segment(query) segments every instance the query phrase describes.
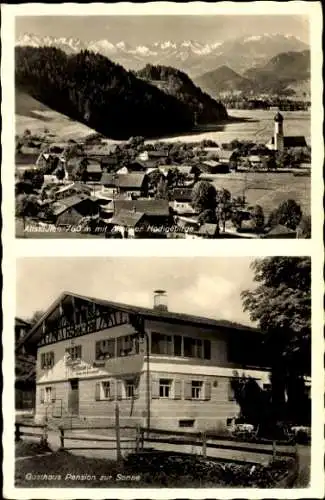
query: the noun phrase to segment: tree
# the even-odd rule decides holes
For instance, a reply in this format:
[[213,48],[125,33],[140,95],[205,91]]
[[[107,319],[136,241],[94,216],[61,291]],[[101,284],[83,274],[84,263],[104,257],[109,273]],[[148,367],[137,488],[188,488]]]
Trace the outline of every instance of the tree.
[[36,310],[33,314],[29,321],[32,327],[39,321],[44,314],[44,312],[40,310]]
[[79,163],[73,170],[71,176],[73,180],[85,182],[87,179],[87,172],[88,160],[84,157]]
[[199,181],[194,185],[192,193],[192,203],[195,209],[200,213],[206,210],[211,210],[215,211],[217,204],[217,192],[214,186],[210,182],[206,181]]
[[168,191],[167,182],[163,176],[162,176],[159,181],[157,187],[156,198],[159,199],[168,199]]
[[252,268],[254,272],[254,280],[257,285],[253,290],[245,290],[241,294],[245,311],[248,311],[252,320],[258,322],[259,326],[264,334],[264,347],[269,359],[271,369],[272,399],[273,416],[274,420],[280,420],[287,417],[285,395],[289,398],[294,393],[288,389],[296,383],[301,385],[304,381],[304,375],[310,374],[311,368],[311,259],[307,257],[270,257],[254,261]]
[[305,239],[307,239],[311,238],[311,219],[310,215],[303,215],[301,219],[300,223],[297,229],[298,235],[298,237]]
[[240,408],[240,419],[244,422],[252,424],[256,426],[268,419],[270,404],[268,393],[262,389],[254,379],[244,375],[240,377],[236,371],[234,371],[234,378],[231,379],[231,387],[233,391],[235,399]]
[[302,217],[302,211],[300,205],[290,198],[289,200],[284,201],[279,205],[277,209],[271,212],[268,223],[269,227],[273,227],[279,224],[286,226],[290,229],[295,230],[299,224]]
[[219,211],[220,218],[222,222],[223,230],[224,233],[225,231],[226,223],[227,219],[229,219],[231,215],[231,193],[227,190],[223,188],[223,189],[217,191],[217,196],[216,198],[217,204]]
[[65,170],[63,166],[59,167],[56,171],[56,176],[58,180],[63,180],[65,177]]
[[39,204],[38,204],[36,196],[32,195],[21,194],[16,197],[16,202],[15,213],[17,217],[21,217],[24,218],[29,216],[33,217],[37,215],[39,211]]
[[25,170],[23,174],[23,181],[29,181],[32,185],[34,189],[41,189],[44,183],[44,175],[41,169],[35,169],[33,170]]
[[254,206],[251,212],[251,218],[254,224],[254,229],[256,233],[262,233],[264,229],[265,223],[265,221],[263,209],[260,205],[255,205],[257,206]]
[[199,214],[198,221],[199,225],[202,225],[206,223],[218,224],[218,218],[217,220],[216,210],[206,209]]

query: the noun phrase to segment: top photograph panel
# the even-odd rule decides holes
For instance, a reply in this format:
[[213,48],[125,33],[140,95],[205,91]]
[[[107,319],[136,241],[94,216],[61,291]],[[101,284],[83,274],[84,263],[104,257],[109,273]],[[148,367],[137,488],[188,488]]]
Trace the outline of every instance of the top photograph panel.
[[15,17],[15,166],[16,238],[175,238],[198,239],[231,238],[311,238],[311,52],[308,15],[107,15],[103,16],[40,15]]

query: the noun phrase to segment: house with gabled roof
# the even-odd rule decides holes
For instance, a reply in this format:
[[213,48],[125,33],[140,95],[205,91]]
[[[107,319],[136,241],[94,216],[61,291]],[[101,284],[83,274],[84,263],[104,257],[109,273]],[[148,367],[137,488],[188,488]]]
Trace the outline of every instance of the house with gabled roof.
[[99,214],[99,209],[95,199],[83,193],[79,193],[56,201],[51,206],[51,210],[56,226],[65,226],[78,227],[83,219],[86,217],[91,217]]
[[106,425],[114,419],[115,405],[119,405],[121,422],[159,428],[176,429],[187,427],[198,430],[218,429],[226,426],[227,421],[238,414],[239,408],[235,400],[231,382],[234,377],[244,374],[253,378],[260,385],[269,383],[269,374],[261,340],[261,332],[254,328],[226,320],[201,317],[169,310],[166,293],[162,290],[155,290],[153,308],[120,303],[105,299],[64,292],[52,303],[22,341],[28,350],[36,355],[36,421],[42,421],[45,417],[59,424],[66,419],[75,423],[82,421],[84,425]]

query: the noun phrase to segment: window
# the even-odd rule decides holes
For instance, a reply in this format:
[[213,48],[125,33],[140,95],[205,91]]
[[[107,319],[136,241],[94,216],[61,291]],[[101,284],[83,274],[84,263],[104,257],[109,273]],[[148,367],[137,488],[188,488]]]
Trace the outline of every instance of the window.
[[210,340],[205,339],[204,342],[204,359],[210,360],[211,358],[211,344]]
[[46,352],[41,354],[41,369],[51,369],[54,365],[54,352],[52,351],[48,352]]
[[202,358],[203,356],[203,349],[202,340],[200,339],[195,339],[187,337],[184,337],[184,356],[187,357],[191,357]]
[[82,355],[82,347],[81,345],[77,345],[66,349],[67,359],[69,361],[73,361],[80,360]]
[[104,339],[106,340],[101,340],[97,342],[96,343],[96,352],[95,356],[96,356],[95,360],[102,360],[109,359],[115,357],[115,339]]
[[55,402],[56,397],[55,394],[55,387],[48,387],[50,386],[44,388],[40,388],[40,400],[41,404],[48,404],[52,402]]
[[182,356],[182,337],[179,335],[175,335],[174,338],[174,355],[177,356]]
[[117,340],[117,356],[120,357],[136,354],[139,352],[139,343],[137,337],[134,335],[127,335],[129,336],[118,337]]
[[45,403],[47,403],[51,402],[52,398],[52,388],[50,387],[46,387],[45,390]]
[[109,381],[105,381],[103,382],[102,383],[102,387],[103,399],[108,399],[110,398],[111,390],[110,383]]
[[173,355],[173,336],[169,335],[164,335],[156,333],[152,333],[152,341],[151,350],[152,354]]
[[192,399],[201,399],[202,395],[202,390],[203,382],[201,381],[192,381],[191,393]]
[[114,399],[113,391],[113,387],[111,381],[106,380],[98,383],[96,383],[95,390],[95,400],[99,401],[100,400],[110,400]]
[[168,379],[160,379],[159,382],[159,397],[162,398],[170,398],[171,396],[171,385],[172,381]]
[[125,385],[126,399],[130,399],[134,398],[135,394],[135,389],[133,381],[127,381]]
[[185,419],[183,420],[179,420],[179,427],[185,428],[185,427],[189,428],[187,427],[194,427],[195,420],[189,419]]

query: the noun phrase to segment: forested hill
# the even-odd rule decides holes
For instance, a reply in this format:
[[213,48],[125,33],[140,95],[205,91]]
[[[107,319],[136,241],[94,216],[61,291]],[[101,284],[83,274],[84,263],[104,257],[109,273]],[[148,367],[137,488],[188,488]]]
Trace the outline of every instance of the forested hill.
[[191,108],[185,103],[149,84],[103,56],[87,51],[72,55],[68,55],[58,49],[51,47],[16,47],[15,51],[16,85],[25,90],[33,97],[55,110],[85,124],[103,134],[114,139],[125,139],[135,135],[141,135],[147,137],[172,133],[189,131],[194,123],[194,115]]
[[196,86],[186,73],[169,66],[152,65],[148,64],[142,69],[135,73],[137,76],[155,85],[167,94],[175,97],[180,101],[188,106],[195,116],[197,124],[212,123],[218,122],[228,118],[227,112],[225,106],[221,103],[215,100]]

